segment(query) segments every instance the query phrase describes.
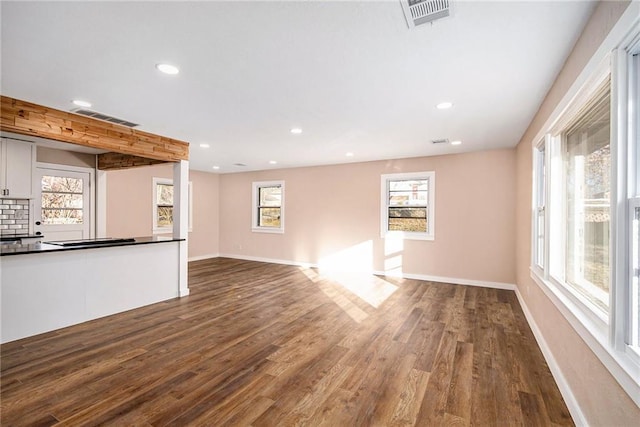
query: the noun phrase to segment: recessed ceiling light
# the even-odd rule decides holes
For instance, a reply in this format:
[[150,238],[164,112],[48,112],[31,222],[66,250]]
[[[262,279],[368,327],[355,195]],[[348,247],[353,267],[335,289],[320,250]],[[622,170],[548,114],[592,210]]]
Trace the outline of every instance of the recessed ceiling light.
[[220,167],[216,165],[216,166],[211,167],[215,170],[221,169],[220,168]]
[[270,160],[269,163],[270,164],[274,165],[277,164],[277,161],[273,160]]
[[353,157],[354,155],[354,153],[352,152],[347,152],[345,155],[348,157]]
[[462,143],[462,141],[458,140],[453,140],[455,141],[451,141],[451,145],[461,145]]
[[166,74],[174,75],[179,73],[179,69],[175,66],[168,64],[163,63],[159,64],[156,64],[156,68],[160,71]]
[[453,105],[453,103],[451,102],[443,102],[436,105],[437,110],[438,109],[448,109],[452,107]]
[[209,144],[203,143],[198,145],[202,148],[209,148],[210,146]]
[[92,104],[86,101],[80,100],[73,100],[72,103],[76,105],[82,107],[89,108],[93,105]]
[[302,133],[302,129],[300,128],[294,128],[290,129],[290,131],[292,134],[300,134]]

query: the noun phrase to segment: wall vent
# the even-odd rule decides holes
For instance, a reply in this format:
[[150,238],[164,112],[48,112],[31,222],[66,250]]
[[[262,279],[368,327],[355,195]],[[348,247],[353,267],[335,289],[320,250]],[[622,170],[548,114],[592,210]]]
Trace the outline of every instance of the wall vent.
[[410,28],[436,20],[450,15],[450,0],[400,0],[409,29]]
[[447,144],[449,143],[449,139],[445,139],[447,138],[443,139],[440,139],[432,140],[432,143],[435,144]]
[[100,113],[91,110],[83,109],[73,109],[72,112],[78,114],[112,123],[129,127],[133,128],[139,126],[139,124],[117,118]]

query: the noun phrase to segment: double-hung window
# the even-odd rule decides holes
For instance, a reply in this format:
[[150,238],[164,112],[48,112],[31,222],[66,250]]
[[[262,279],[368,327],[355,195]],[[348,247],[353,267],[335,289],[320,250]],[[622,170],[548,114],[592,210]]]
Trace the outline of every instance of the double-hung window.
[[[173,233],[173,181],[169,179],[153,177],[153,234]],[[189,181],[188,210],[188,223],[189,231],[192,231],[192,185]]]
[[531,274],[534,279],[608,368],[636,403],[640,404],[640,137],[638,129],[640,122],[639,102],[640,94],[640,33],[627,46],[614,50],[582,85],[581,89],[568,96],[558,114],[550,118],[547,126],[533,142],[532,241]]
[[271,181],[267,182],[254,182],[252,193],[252,231],[257,232],[280,233],[284,233],[284,181]]
[[435,172],[429,172],[386,174],[381,176],[381,236],[385,237],[393,235],[408,239],[425,240],[434,240],[435,234]]

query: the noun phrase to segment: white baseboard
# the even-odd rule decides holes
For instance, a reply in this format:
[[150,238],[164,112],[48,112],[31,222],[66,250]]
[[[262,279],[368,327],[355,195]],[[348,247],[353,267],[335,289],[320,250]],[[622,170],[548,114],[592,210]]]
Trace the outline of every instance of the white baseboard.
[[[515,284],[499,282],[476,280],[427,275],[417,274],[403,274],[401,276],[402,278],[419,280],[437,282],[455,284],[491,288],[507,290],[516,290],[516,286]],[[384,272],[375,272],[374,274],[384,275]]]
[[219,254],[215,253],[217,254],[209,254],[190,257],[188,259],[189,262],[193,261],[197,261],[206,259],[215,258],[219,257]]
[[[372,270],[370,271],[359,271],[369,274],[402,278],[445,283],[493,288],[497,289],[516,290],[516,284],[497,282],[476,280],[428,275],[403,273],[401,274],[391,274],[380,271]],[[222,257],[262,262],[289,265],[310,268],[318,268],[318,264],[295,261],[242,255],[225,253],[218,256]]]
[[515,292],[528,323],[540,348],[566,404],[576,426],[588,426],[587,421],[571,389],[553,355],[542,333],[538,327],[521,294],[517,286]]

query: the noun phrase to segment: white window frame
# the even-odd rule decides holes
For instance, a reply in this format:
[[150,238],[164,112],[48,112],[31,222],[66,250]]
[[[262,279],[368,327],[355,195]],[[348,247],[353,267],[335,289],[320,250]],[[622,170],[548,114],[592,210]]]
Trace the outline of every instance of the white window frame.
[[[252,182],[252,222],[251,226],[252,232],[284,234],[285,228],[285,182],[281,180],[277,181],[268,181]],[[280,227],[259,226],[258,223],[259,218],[258,211],[260,207],[259,200],[260,188],[280,186],[281,190],[280,219]]]
[[[547,180],[549,160],[548,153],[546,149],[548,137],[544,137],[533,149],[534,173],[534,181],[532,195],[532,211],[533,249],[531,253],[531,266],[538,271],[539,274],[544,274],[544,270],[548,263],[548,251],[546,247],[548,237],[547,198]],[[539,222],[540,215],[544,218],[544,227],[540,231]],[[544,254],[540,263],[538,258],[538,254],[541,249]],[[543,237],[542,247],[540,247],[540,241],[539,236]],[[540,173],[544,170],[544,174]]]
[[[545,138],[547,158],[546,201],[545,267],[541,268],[535,264],[536,228],[532,227],[531,258],[531,276],[636,404],[640,406],[640,354],[630,346],[633,317],[630,280],[631,272],[631,206],[636,203],[640,186],[640,154],[637,149],[640,115],[637,110],[637,95],[633,90],[637,85],[639,61],[632,57],[640,52],[640,4],[632,3],[613,29],[531,143],[535,151],[541,139]],[[557,136],[575,117],[610,73],[611,77],[611,213],[610,257],[611,275],[609,313],[605,315],[592,307],[581,296],[550,273],[564,268],[564,229],[558,218],[565,217],[564,186],[561,141]],[[534,155],[532,191],[537,191],[538,171]],[[532,198],[532,225],[535,218],[535,194]],[[557,252],[550,257],[552,251]]]
[[[399,238],[409,240],[426,240],[431,241],[435,240],[435,171],[387,174],[381,175],[381,206],[380,216],[381,220],[380,227],[382,238]],[[389,185],[390,181],[401,181],[404,180],[427,180],[429,184],[428,192],[427,217],[427,232],[410,232],[391,230],[388,229],[389,219]]]
[[[157,202],[157,185],[173,185],[173,180],[168,178],[153,177],[152,182],[153,182],[152,187],[153,192],[152,199],[152,211],[153,217],[152,222],[153,226],[152,230],[153,234],[164,234],[173,233],[173,225],[162,227],[158,227],[157,214],[158,205]],[[193,214],[192,203],[193,199],[192,194],[192,182],[189,180],[188,191],[188,231],[193,232],[192,225],[193,224],[192,217],[193,219],[192,212]]]

